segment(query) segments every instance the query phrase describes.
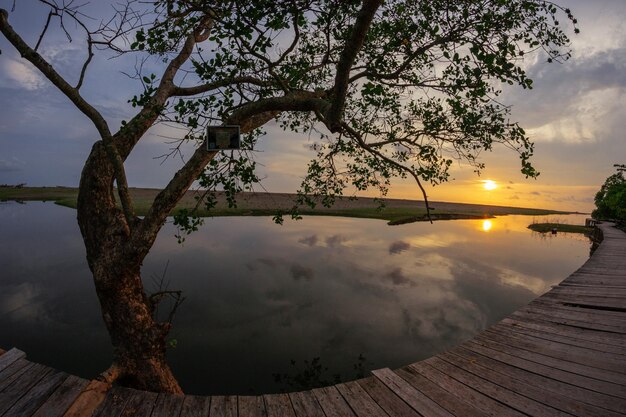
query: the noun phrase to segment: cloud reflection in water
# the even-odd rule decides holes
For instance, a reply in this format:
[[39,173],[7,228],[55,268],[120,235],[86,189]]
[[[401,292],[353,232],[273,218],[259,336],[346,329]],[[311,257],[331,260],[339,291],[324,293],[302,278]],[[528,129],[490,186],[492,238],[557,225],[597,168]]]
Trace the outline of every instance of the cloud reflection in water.
[[[299,362],[319,356],[333,371],[347,376],[360,353],[365,356],[370,369],[399,366],[428,356],[459,343],[535,297],[576,269],[588,256],[588,243],[570,239],[536,239],[526,228],[533,218],[518,216],[495,218],[490,233],[483,233],[480,220],[409,224],[392,228],[377,220],[306,217],[303,221],[286,223],[281,227],[262,217],[208,219],[204,228],[189,237],[183,247],[174,242],[172,225],[166,225],[144,265],[143,276],[160,275],[168,259],[170,288],[183,290],[187,300],[177,313],[171,335],[179,344],[169,355],[173,368],[188,393],[241,393],[277,390],[271,374],[289,371],[291,358]],[[0,347],[19,346],[35,359],[37,346],[61,355],[69,345],[96,352],[96,364],[107,364],[109,352],[73,211],[59,207],[32,203],[23,206],[5,205],[0,223],[5,239],[16,239],[0,256],[3,268],[9,272],[1,288],[28,288],[18,298],[16,289],[0,293],[0,312],[27,304],[37,311],[36,315],[65,323],[52,333],[18,315],[4,315],[0,323]],[[47,363],[88,377],[93,375],[94,367],[78,372],[66,365],[75,362],[75,356],[62,359],[47,357]],[[37,253],[37,262],[19,254]],[[53,281],[44,278],[54,273],[59,278]],[[59,270],[59,265],[75,265]]]

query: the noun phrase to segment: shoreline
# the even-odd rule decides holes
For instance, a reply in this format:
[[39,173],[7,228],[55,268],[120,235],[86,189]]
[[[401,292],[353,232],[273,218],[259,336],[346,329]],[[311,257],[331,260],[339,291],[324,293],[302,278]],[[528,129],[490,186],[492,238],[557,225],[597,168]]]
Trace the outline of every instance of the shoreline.
[[[367,218],[386,220],[391,226],[420,221],[429,221],[424,200],[384,199],[384,207],[380,208],[379,200],[368,197],[338,197],[334,205],[329,208],[319,206],[314,209],[307,207],[300,207],[300,215],[318,215]],[[203,208],[198,210],[201,217],[239,216],[272,216],[280,212],[285,212],[292,207],[295,194],[286,193],[244,192],[237,195],[237,208],[228,208],[225,196],[222,192],[216,192],[217,205],[209,211]],[[491,218],[498,215],[534,215],[538,216],[564,214],[582,214],[575,212],[517,207],[430,201],[432,221],[464,219],[478,219]],[[0,201],[53,201],[57,204],[75,209],[78,189],[71,187],[30,187],[0,186]],[[130,188],[131,195],[135,201],[137,215],[144,215],[155,197],[160,190],[147,188]],[[189,190],[173,211],[183,209],[192,209],[196,204],[194,197],[201,193]]]

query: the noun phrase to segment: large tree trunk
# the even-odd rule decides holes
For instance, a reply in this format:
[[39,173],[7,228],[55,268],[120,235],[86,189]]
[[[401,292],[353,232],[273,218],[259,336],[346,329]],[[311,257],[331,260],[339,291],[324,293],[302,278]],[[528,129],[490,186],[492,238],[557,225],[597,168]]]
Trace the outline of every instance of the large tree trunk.
[[100,140],[94,145],[82,172],[77,207],[79,224],[87,252],[87,260],[92,273],[104,320],[111,338],[113,349],[113,364],[108,373],[109,377],[134,388],[160,392],[183,393],[167,364],[165,356],[166,336],[169,330],[169,325],[155,321],[151,304],[144,290],[140,274],[141,264],[146,253],[137,251],[129,243],[131,230],[121,210],[116,207],[113,188],[114,174],[103,144]]

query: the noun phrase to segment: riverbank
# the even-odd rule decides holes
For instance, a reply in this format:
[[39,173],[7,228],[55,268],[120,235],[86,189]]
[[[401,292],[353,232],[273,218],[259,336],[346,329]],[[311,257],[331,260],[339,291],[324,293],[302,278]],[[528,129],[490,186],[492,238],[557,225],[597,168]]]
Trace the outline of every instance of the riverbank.
[[[394,224],[402,224],[411,222],[428,220],[426,208],[423,201],[400,199],[386,199],[384,208],[379,208],[379,203],[376,199],[364,197],[354,198],[338,198],[333,207],[325,208],[320,205],[314,209],[303,207],[299,211],[304,215],[319,215],[382,219]],[[237,209],[228,208],[225,194],[217,192],[217,206],[209,211],[202,209],[198,212],[202,217],[221,216],[273,216],[279,211],[290,210],[296,195],[287,193],[241,193],[237,199]],[[541,216],[539,215],[572,214],[572,212],[515,207],[431,201],[430,203],[432,220],[439,220],[489,218],[495,216],[512,214]],[[53,201],[59,205],[76,208],[78,189],[70,187],[30,187],[0,186],[0,201]],[[134,200],[137,215],[145,215],[150,205],[160,190],[145,188],[131,188],[130,192]],[[194,197],[200,194],[195,191],[189,191],[174,210],[185,208],[190,210],[197,203]]]

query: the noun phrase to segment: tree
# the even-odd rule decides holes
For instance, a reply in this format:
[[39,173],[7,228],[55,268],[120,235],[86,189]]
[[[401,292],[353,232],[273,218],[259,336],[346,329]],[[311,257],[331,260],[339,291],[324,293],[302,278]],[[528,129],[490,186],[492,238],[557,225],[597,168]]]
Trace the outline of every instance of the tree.
[[626,223],[626,179],[623,174],[626,170],[626,165],[622,164],[615,164],[617,172],[608,177],[602,187],[596,194],[594,199],[596,208],[592,213],[592,217],[598,219],[612,219],[622,224]]
[[[331,204],[348,186],[359,191],[374,187],[384,196],[393,177],[411,177],[426,196],[422,182],[437,184],[448,180],[448,170],[454,159],[468,162],[480,170],[479,154],[501,143],[519,154],[525,176],[538,175],[529,161],[534,148],[521,126],[509,119],[510,109],[498,101],[501,85],[533,86],[523,67],[524,56],[537,52],[550,62],[568,59],[568,39],[558,19],[564,17],[577,25],[570,11],[546,0],[384,0],[305,0],[217,1],[181,0],[130,1],[116,9],[114,17],[94,25],[70,2],[59,4],[54,0],[39,0],[50,13],[35,47],[28,45],[10,25],[8,11],[0,10],[0,30],[13,46],[91,120],[99,135],[81,173],[77,211],[79,224],[105,322],[114,348],[114,362],[101,378],[155,391],[182,392],[165,360],[165,338],[170,326],[153,318],[154,302],[145,292],[141,280],[141,265],[165,220],[196,179],[204,193],[198,204],[214,205],[213,189],[224,188],[231,204],[236,204],[235,194],[257,182],[251,151],[265,124],[274,119],[286,130],[320,134],[317,157],[311,161],[292,215],[296,218],[298,205]],[[136,217],[123,164],[149,128],[161,121],[177,122],[188,129],[181,141],[196,141],[197,148],[156,198],[144,218]],[[81,96],[81,89],[95,53],[133,54],[164,63],[159,74],[136,72],[143,91],[129,100],[138,112],[114,131],[102,114]],[[72,21],[86,39],[86,58],[73,83],[60,75],[38,51],[55,17],[64,31]],[[204,126],[211,124],[236,124],[245,135],[244,151],[231,155],[213,152],[201,146]],[[185,233],[197,228],[200,220],[187,212],[178,212],[174,220]]]

